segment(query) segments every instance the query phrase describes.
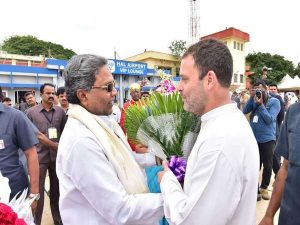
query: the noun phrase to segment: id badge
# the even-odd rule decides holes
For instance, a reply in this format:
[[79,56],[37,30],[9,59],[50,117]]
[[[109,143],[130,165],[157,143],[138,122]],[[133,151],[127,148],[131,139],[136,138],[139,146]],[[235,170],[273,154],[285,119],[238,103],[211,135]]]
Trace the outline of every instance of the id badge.
[[52,127],[48,128],[48,138],[51,139],[56,139],[57,137],[57,129],[55,127]]
[[253,123],[258,123],[258,116],[256,114],[253,118]]
[[0,150],[3,150],[5,148],[4,141],[3,139],[0,139]]

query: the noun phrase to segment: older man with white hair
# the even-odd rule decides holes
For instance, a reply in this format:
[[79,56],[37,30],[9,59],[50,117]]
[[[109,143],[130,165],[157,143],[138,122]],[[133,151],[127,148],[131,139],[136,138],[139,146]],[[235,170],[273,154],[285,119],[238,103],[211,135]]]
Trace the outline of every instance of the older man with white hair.
[[112,75],[108,68],[106,58],[94,55],[76,55],[71,58],[65,70],[65,84],[68,101],[72,104],[68,112],[69,117],[60,140],[57,159],[57,172],[60,184],[60,208],[63,225],[90,224],[96,225],[129,224],[158,224],[159,219],[163,217],[163,202],[161,194],[148,193],[144,174],[134,158],[125,136],[118,124],[106,117],[112,113],[113,100],[117,93]]

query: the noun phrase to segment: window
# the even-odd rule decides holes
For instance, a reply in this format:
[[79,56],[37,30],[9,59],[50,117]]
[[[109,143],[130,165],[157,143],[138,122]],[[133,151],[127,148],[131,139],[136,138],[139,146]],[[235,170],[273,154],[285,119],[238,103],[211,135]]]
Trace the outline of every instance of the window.
[[16,65],[24,66],[28,66],[29,65],[28,61],[24,60],[17,60],[16,63]]
[[241,43],[237,42],[237,50],[241,49],[240,48],[240,44]]
[[243,74],[240,74],[240,83],[243,83],[244,79],[243,78]]
[[243,44],[241,42],[241,51],[243,51]]
[[169,74],[171,74],[171,68],[169,67],[158,67],[158,70],[160,70],[160,69],[164,71],[164,73]]
[[2,90],[2,94],[3,98],[8,97],[8,91],[4,90]]
[[234,49],[236,49],[236,41],[234,41]]
[[180,73],[180,68],[178,67],[176,67],[176,77],[179,77]]
[[234,76],[234,83],[237,83],[238,81],[238,74],[235,73]]

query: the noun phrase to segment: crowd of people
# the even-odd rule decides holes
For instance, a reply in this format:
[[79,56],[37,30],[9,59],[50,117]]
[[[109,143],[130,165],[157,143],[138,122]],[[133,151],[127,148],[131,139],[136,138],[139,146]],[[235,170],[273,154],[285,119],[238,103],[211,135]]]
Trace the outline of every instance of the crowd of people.
[[[278,87],[276,83],[270,83],[265,79],[266,80],[261,79],[267,84],[269,93],[274,97],[279,96],[278,99],[280,96],[281,102],[279,103],[283,103],[283,108],[285,112],[293,103],[299,102],[299,98],[297,97],[297,93],[293,92],[279,92]],[[236,102],[238,108],[242,110],[245,106],[246,102],[248,101],[250,97],[251,91],[247,89],[239,90],[239,89],[230,93],[232,101]]]
[[[131,100],[125,103],[122,109],[114,104],[117,92],[113,78],[104,57],[88,54],[72,56],[64,72],[65,86],[57,89],[50,83],[43,84],[40,88],[41,103],[36,102],[34,91],[30,91],[25,94],[26,103],[18,105],[18,109],[13,108],[9,98],[1,98],[0,109],[0,171],[9,181],[12,199],[26,188],[30,190],[28,197],[35,198],[32,207],[36,224],[41,225],[43,212],[46,174],[49,175],[50,188],[49,193],[51,213],[55,224],[157,224],[164,215],[169,224],[206,224],[255,225],[256,202],[262,198],[271,202],[260,225],[271,225],[276,211],[280,208],[279,225],[295,225],[300,223],[299,204],[297,192],[300,186],[299,171],[300,161],[299,152],[300,103],[294,103],[287,110],[275,84],[268,84],[267,73],[263,73],[262,79],[255,81],[249,93],[245,92],[229,94],[233,70],[233,60],[229,49],[221,42],[211,38],[197,43],[189,47],[182,57],[180,68],[180,82],[177,88],[182,97],[185,110],[201,117],[201,129],[196,142],[189,155],[183,187],[169,168],[166,161],[162,162],[163,170],[156,174],[161,193],[149,193],[144,168],[157,164],[157,159],[148,150],[147,146],[134,143],[127,139],[124,126],[127,108],[135,104],[142,104],[141,98],[147,98],[151,93],[141,93],[142,87],[138,84],[132,84],[129,89]],[[276,178],[271,198],[268,190],[273,169]],[[259,171],[263,164],[262,179],[259,185]]]

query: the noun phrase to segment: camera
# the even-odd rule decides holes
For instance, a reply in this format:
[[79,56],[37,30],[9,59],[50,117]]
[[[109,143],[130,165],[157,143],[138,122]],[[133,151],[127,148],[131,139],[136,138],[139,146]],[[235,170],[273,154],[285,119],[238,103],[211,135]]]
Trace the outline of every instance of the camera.
[[261,99],[262,95],[262,91],[261,90],[257,90],[256,89],[255,94],[258,99]]

